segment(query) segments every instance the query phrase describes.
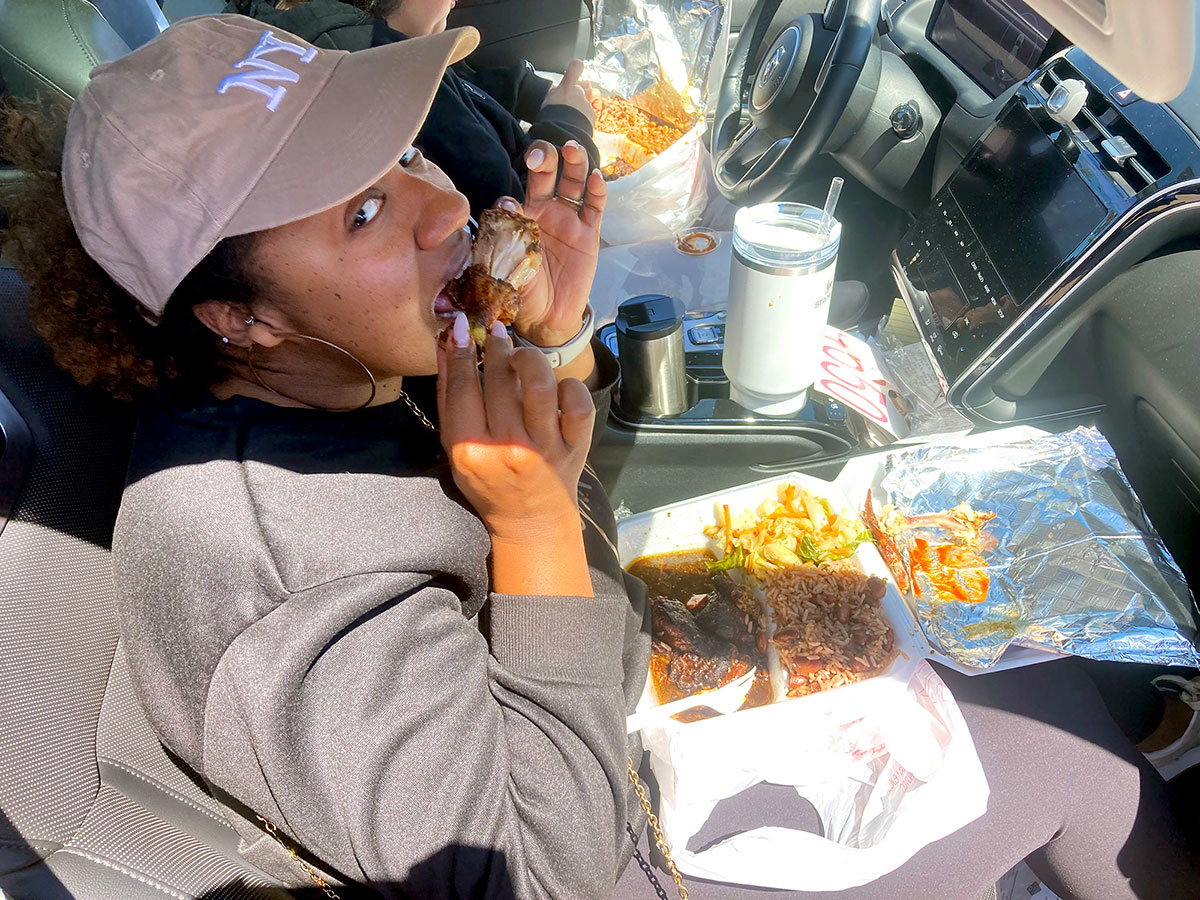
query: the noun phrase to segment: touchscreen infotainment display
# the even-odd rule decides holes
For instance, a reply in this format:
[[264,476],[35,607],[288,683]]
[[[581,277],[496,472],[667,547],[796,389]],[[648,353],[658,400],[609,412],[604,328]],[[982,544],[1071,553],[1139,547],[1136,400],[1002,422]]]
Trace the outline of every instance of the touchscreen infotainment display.
[[972,150],[948,185],[951,193],[1018,305],[1022,304],[1051,272],[1102,222],[1108,211],[1020,103],[1014,103],[1001,115],[988,135]]
[[1055,32],[1051,24],[1019,0],[941,0],[927,33],[931,41],[993,97],[1029,75],[1041,60]]

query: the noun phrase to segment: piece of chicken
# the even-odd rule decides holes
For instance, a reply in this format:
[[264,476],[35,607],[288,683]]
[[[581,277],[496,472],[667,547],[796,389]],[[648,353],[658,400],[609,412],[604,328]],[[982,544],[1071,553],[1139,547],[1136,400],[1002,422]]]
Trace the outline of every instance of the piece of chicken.
[[520,290],[532,281],[540,268],[542,257],[539,228],[536,222],[522,215],[497,208],[491,208],[481,213],[478,230],[472,249],[471,263],[461,275],[447,286],[446,291],[455,306],[466,313],[472,337],[482,346],[489,326],[497,320],[508,326],[515,319],[520,305]]

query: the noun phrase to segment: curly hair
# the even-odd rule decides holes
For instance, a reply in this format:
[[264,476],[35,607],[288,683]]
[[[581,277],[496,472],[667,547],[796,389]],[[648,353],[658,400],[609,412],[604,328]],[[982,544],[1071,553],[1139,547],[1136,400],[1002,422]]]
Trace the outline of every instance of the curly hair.
[[189,274],[171,296],[160,325],[153,326],[142,318],[137,301],[114,282],[104,270],[86,254],[74,230],[63,195],[61,175],[61,148],[69,107],[65,102],[53,104],[48,112],[36,105],[9,101],[0,108],[0,156],[24,172],[24,177],[7,187],[0,198],[6,220],[0,228],[0,248],[13,262],[30,289],[30,319],[52,351],[56,362],[82,384],[98,388],[121,400],[133,400],[172,381],[194,389],[209,385],[220,374],[222,356],[219,339],[194,316],[193,307],[204,300],[217,299],[246,304],[259,293],[248,262],[253,250],[254,234],[224,239]]

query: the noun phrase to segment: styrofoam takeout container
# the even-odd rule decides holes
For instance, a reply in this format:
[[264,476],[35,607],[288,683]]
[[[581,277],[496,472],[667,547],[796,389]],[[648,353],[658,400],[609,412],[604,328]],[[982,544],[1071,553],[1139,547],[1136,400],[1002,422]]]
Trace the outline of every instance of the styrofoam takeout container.
[[[867,489],[873,487],[878,507],[887,501],[879,486],[884,475],[887,452],[851,459],[834,483],[795,473],[780,475],[629,516],[618,522],[618,546],[621,564],[626,567],[641,556],[708,550],[720,557],[721,551],[714,541],[704,535],[704,528],[719,523],[721,506],[728,503],[731,515],[754,509],[765,500],[776,500],[778,485],[790,482],[826,499],[834,511],[860,513]],[[926,658],[967,675],[1008,669],[1060,658],[1060,653],[1014,645],[1009,648],[995,666],[983,670],[951,659],[931,644],[920,626],[911,600],[901,595],[891,574],[873,543],[863,543],[852,558],[867,575],[876,575],[888,583],[881,607],[894,631],[897,656],[885,671],[866,680],[780,702],[803,702],[812,706],[853,702],[863,692],[904,691],[918,665]],[[750,684],[744,678],[716,690],[697,694],[660,707],[649,677],[630,723],[632,731],[664,720],[693,706],[710,706],[721,712],[736,711]],[[1007,443],[1044,433],[1028,427],[1018,427],[954,441],[964,446]],[[770,710],[775,703],[736,713],[744,717]]]
[[[775,499],[778,484],[793,483],[827,499],[834,511],[853,509],[839,489],[831,483],[797,473],[789,473],[630,516],[618,522],[618,547],[623,567],[642,556],[708,550],[719,556],[719,547],[702,532],[718,522],[722,504],[728,504],[732,516],[755,508],[766,499]],[[898,653],[887,669],[872,678],[785,701],[803,700],[813,706],[849,701],[863,691],[904,691],[917,667],[930,649],[873,543],[863,543],[852,558],[867,575],[876,575],[887,580],[887,589],[880,605],[893,629]],[[648,678],[634,715],[630,717],[632,730],[657,723],[693,706],[709,706],[723,712],[737,709],[750,684],[734,682],[719,689],[694,695],[659,707],[652,680]],[[773,708],[773,704],[737,712],[739,716],[749,716]],[[779,684],[774,685],[777,698],[782,692]],[[662,710],[662,716],[652,714],[656,707]]]

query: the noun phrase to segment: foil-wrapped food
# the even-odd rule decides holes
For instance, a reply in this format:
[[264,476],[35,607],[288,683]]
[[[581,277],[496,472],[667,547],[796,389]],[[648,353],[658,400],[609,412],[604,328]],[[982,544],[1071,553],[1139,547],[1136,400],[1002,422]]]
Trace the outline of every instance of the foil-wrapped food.
[[709,72],[724,21],[724,0],[597,0],[593,23],[594,56],[587,62],[586,75],[592,83],[617,96],[629,98],[661,81],[667,81],[681,93],[689,94],[694,105],[702,105],[705,97]]
[[878,509],[869,494],[862,514],[901,590],[908,593],[928,639],[951,658],[979,668],[993,667],[1012,643],[1098,659],[1173,665],[1200,665],[1195,605],[1183,576],[1144,513],[1109,444],[1097,430],[1090,428],[1013,443],[971,448],[936,446],[892,454],[881,487],[888,503]]
[[597,117],[595,129],[603,176],[610,181],[634,172],[680,139],[700,120],[707,92],[708,74],[723,22],[724,0],[599,0],[593,22],[596,52],[585,68],[585,76],[597,94],[593,102]]

